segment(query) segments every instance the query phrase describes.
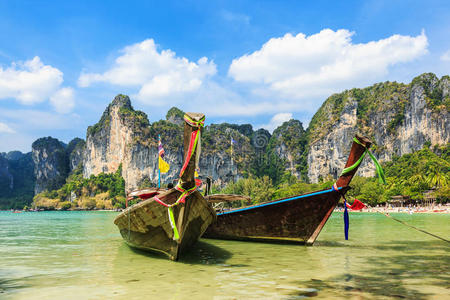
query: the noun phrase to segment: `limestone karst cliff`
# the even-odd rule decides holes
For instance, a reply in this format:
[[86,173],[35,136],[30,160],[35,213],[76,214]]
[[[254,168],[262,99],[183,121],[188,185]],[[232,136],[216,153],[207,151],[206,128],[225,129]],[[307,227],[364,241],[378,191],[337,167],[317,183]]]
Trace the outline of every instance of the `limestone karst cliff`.
[[74,138],[73,140],[69,142],[66,149],[66,153],[68,156],[69,163],[69,167],[71,172],[77,168],[82,166],[82,162],[84,155],[85,148],[85,144],[86,144],[84,140],[80,138]]
[[10,168],[8,161],[5,156],[0,154],[0,186],[2,190],[2,191],[7,190],[12,190],[14,186],[14,179],[11,173]]
[[[398,156],[421,149],[426,145],[446,145],[449,141],[450,76],[444,76],[440,79],[428,72],[417,77],[409,84],[390,82],[379,83],[363,89],[354,89],[330,96],[313,117],[307,130],[298,119],[287,121],[270,133],[262,129],[256,130],[249,124],[212,124],[205,127],[202,134],[202,152],[200,160],[200,177],[210,176],[216,184],[223,186],[230,182],[249,175],[258,176],[268,175],[275,185],[285,174],[290,173],[300,179],[315,182],[327,176],[337,177],[344,166],[352,139],[355,133],[366,135],[374,141],[373,152],[380,161],[390,161],[394,155]],[[164,184],[178,178],[183,156],[182,147],[183,111],[174,107],[167,112],[166,119],[150,123],[145,113],[134,110],[128,96],[118,94],[105,110],[98,123],[87,128],[86,141],[76,138],[66,144],[50,137],[38,139],[32,146],[32,153],[26,154],[15,151],[0,154],[0,184],[6,190],[13,186],[14,192],[8,194],[5,204],[16,195],[19,199],[28,184],[35,193],[58,188],[65,183],[67,176],[76,170],[82,173],[85,178],[102,173],[114,173],[122,164],[122,175],[126,183],[126,191],[146,185],[157,183],[157,142],[160,135],[171,170],[161,178]],[[373,167],[367,159],[359,170],[360,175],[373,176]],[[29,193],[24,191],[25,198],[30,198]],[[23,182],[17,191],[17,182]]]
[[122,163],[122,175],[125,180],[127,190],[135,189],[144,181],[156,182],[157,174],[157,143],[159,133],[163,141],[166,153],[166,159],[173,164],[168,174],[164,175],[165,181],[176,177],[177,165],[181,165],[182,155],[180,151],[182,133],[179,129],[179,125],[166,121],[161,121],[150,125],[146,114],[133,109],[129,97],[124,95],[118,95],[106,109],[98,123],[89,127],[87,131],[85,151],[83,162],[83,175],[88,178],[91,174],[96,175],[102,172],[107,173],[115,172]]
[[65,182],[68,175],[75,169],[81,166],[82,159],[84,155],[85,144],[84,140],[77,138],[74,139],[67,145],[57,139],[50,137],[37,139],[32,145],[32,157],[34,164],[34,173],[36,180],[35,187],[34,185],[35,195],[45,190],[53,190],[62,186]]
[[284,160],[284,169],[296,177],[305,180],[307,179],[306,174],[306,159],[305,154],[307,142],[307,136],[302,123],[297,120],[291,119],[291,120],[283,123],[282,125],[275,129],[271,138],[270,142],[277,156]]
[[[167,120],[162,120],[150,124],[145,113],[134,110],[128,96],[118,95],[107,108],[98,123],[88,128],[84,156],[82,164],[84,176],[96,175],[102,172],[108,173],[115,172],[122,163],[122,174],[125,180],[127,190],[135,189],[143,184],[156,183],[158,174],[157,166],[158,158],[157,149],[158,135],[160,135],[165,151],[165,159],[171,167],[168,173],[162,175],[163,183],[167,183],[177,178],[182,164],[183,154],[182,148],[183,112],[176,108],[172,108],[167,115]],[[213,125],[205,127],[202,137],[202,154],[199,166],[201,176],[209,176],[219,183],[231,181],[238,173],[239,167],[244,168],[242,162],[249,159],[250,147],[249,137],[244,136],[239,130],[231,125],[223,124],[217,126]],[[239,142],[234,147],[236,159],[232,164],[230,154],[230,142],[232,137]]]
[[33,171],[34,169],[34,164],[32,159],[31,152],[25,154],[19,151],[13,151],[6,153],[0,153],[0,209],[18,208],[22,208],[30,203],[33,197],[34,193],[35,179]]
[[35,194],[37,194],[45,190],[52,190],[61,187],[64,183],[69,171],[69,166],[64,144],[58,140],[51,137],[47,137],[45,138],[41,138],[35,141],[32,145],[32,156],[35,166],[34,172],[36,177]]
[[[317,182],[320,177],[324,177],[330,174],[334,177],[338,176],[345,163],[352,137],[357,133],[368,136],[374,141],[373,152],[380,161],[392,160],[393,154],[398,156],[421,149],[425,144],[434,145],[444,145],[449,142],[450,130],[449,114],[450,102],[450,76],[444,76],[439,80],[434,74],[426,73],[417,77],[409,84],[390,82],[380,83],[364,89],[354,89],[333,95],[327,99],[313,118],[308,129],[309,144],[307,149],[308,177],[313,182]],[[367,159],[358,172],[364,176],[373,176],[373,167]]]

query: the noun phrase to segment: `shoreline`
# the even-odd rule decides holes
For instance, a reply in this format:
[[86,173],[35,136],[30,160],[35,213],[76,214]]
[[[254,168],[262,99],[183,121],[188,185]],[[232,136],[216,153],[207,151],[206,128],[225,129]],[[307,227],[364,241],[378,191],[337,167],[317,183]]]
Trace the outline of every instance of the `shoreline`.
[[112,212],[120,212],[123,210],[118,210],[110,209],[112,210],[104,209],[97,209],[99,210],[94,209],[88,210],[88,209],[62,210],[55,209],[49,210],[45,209],[35,210],[19,210],[7,209],[5,210],[0,210],[0,212],[49,212],[53,211],[57,212],[61,212],[65,211],[70,212]]
[[[348,209],[349,212],[356,213],[383,213],[381,214],[390,213],[398,213],[413,214],[422,213],[445,214],[450,214],[450,207],[446,206],[438,206],[436,207],[422,207],[410,208],[406,207],[390,208],[365,208],[361,210],[354,210]],[[0,212],[10,212],[14,213],[31,212],[47,212],[51,211],[60,212],[64,211],[73,212],[121,212],[124,210],[104,209],[95,209],[87,210],[89,209],[61,210],[44,210],[46,209],[38,210],[17,210],[8,209],[4,210],[0,210]],[[332,212],[344,212],[344,208],[340,207],[336,207]]]
[[[425,213],[442,214],[450,214],[450,207],[444,206],[437,206],[435,207],[420,207],[410,208],[406,207],[384,208],[379,207],[375,208],[365,208],[361,210],[354,210],[348,209],[349,212],[360,213],[380,213],[384,214],[389,213],[394,213],[417,214]],[[344,208],[339,207],[333,210],[339,212],[344,212]]]

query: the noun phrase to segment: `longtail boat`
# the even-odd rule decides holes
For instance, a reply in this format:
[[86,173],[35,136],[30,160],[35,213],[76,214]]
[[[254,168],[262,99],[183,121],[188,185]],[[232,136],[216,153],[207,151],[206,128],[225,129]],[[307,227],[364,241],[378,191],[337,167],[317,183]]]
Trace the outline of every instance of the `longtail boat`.
[[200,153],[200,137],[205,118],[203,114],[197,113],[186,113],[184,117],[185,122],[184,129],[184,161],[177,186],[166,191],[150,189],[132,193],[129,197],[138,197],[145,200],[127,208],[116,217],[114,222],[118,227],[123,238],[128,245],[144,250],[155,251],[165,253],[171,260],[177,260],[181,254],[187,251],[201,236],[216,217],[214,210],[197,189],[194,173],[197,165]]
[[[310,245],[314,243],[325,224],[342,196],[350,189],[349,184],[367,152],[374,159],[373,155],[367,150],[372,143],[365,137],[355,136],[350,153],[344,170],[332,188],[275,200],[245,207],[218,211],[216,220],[207,230],[203,236],[205,238],[241,240],[250,240],[274,242],[292,242]],[[212,195],[208,198],[220,200],[227,197]],[[227,200],[233,201],[234,196]],[[376,161],[377,170],[379,165]]]

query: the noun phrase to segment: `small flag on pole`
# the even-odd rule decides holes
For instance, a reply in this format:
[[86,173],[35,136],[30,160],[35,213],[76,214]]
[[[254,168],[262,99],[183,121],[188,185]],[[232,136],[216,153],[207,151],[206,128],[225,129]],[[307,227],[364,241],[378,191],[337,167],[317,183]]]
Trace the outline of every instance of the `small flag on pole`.
[[169,171],[170,167],[170,165],[163,159],[165,155],[165,152],[161,142],[160,136],[159,138],[158,150],[159,156],[159,161],[158,166],[161,173],[166,173]]
[[348,203],[346,204],[349,209],[356,210],[360,210],[366,207],[366,205],[357,199],[355,199],[353,204],[351,205]]
[[162,145],[160,137],[159,136],[159,140],[158,147],[159,157],[164,158],[165,152]]

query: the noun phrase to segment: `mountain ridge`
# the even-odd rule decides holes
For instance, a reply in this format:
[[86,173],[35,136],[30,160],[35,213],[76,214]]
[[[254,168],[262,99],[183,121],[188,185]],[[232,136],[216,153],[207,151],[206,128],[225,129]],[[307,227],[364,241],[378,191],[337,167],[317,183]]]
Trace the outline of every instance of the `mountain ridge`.
[[[425,73],[413,79],[411,83],[383,82],[365,88],[348,90],[329,96],[313,117],[306,130],[300,121],[292,119],[283,123],[271,133],[263,129],[254,130],[252,124],[210,124],[204,128],[202,138],[202,154],[200,162],[200,175],[212,177],[216,184],[223,186],[244,177],[267,175],[275,184],[288,175],[306,181],[317,182],[326,177],[337,177],[345,162],[351,140],[356,133],[369,136],[374,142],[373,152],[382,161],[389,161],[393,157],[420,150],[426,145],[446,145],[449,141],[450,79],[448,75],[438,78],[433,73]],[[33,145],[32,155],[34,163],[35,194],[61,187],[69,175],[79,167],[85,179],[104,173],[115,173],[121,165],[126,191],[145,185],[154,184],[157,180],[157,136],[161,135],[166,153],[166,159],[172,168],[164,178],[165,183],[175,180],[182,161],[182,111],[175,107],[170,108],[165,119],[150,123],[145,113],[134,109],[129,96],[118,94],[107,107],[97,123],[87,128],[85,140],[77,138],[66,144],[50,137],[38,139]],[[20,157],[19,153],[1,154],[0,177],[10,178],[7,168],[14,158]],[[373,170],[365,161],[361,169],[363,176],[373,176]]]

